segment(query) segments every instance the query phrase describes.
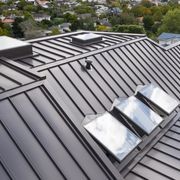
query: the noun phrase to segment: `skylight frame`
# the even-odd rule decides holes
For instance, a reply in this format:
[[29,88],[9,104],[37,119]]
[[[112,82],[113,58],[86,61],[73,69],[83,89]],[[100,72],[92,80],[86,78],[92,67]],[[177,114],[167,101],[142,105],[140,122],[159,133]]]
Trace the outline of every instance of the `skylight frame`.
[[90,33],[84,33],[86,34],[81,34],[74,36],[72,36],[72,43],[75,44],[83,46],[83,45],[87,46],[85,45],[89,45],[101,42],[103,40],[103,36],[98,34]]

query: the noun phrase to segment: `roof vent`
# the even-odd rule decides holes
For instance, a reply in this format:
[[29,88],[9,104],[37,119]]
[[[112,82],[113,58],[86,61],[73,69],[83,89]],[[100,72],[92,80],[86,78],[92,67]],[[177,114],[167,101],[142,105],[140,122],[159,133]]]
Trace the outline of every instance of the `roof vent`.
[[91,70],[92,64],[93,61],[89,59],[87,59],[85,60],[86,64],[85,67],[87,70]]
[[32,45],[29,43],[15,39],[5,36],[0,36],[0,57],[4,57],[13,59],[25,56],[31,55],[33,54],[32,51]]
[[88,34],[81,34],[76,36],[72,36],[72,43],[83,46],[89,45],[95,43],[102,41],[102,36],[100,35],[95,34],[91,33],[86,33]]

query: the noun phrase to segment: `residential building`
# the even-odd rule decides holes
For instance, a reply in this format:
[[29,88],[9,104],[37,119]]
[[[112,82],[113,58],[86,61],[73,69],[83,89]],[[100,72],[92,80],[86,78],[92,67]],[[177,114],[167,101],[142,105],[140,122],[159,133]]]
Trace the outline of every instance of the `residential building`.
[[163,33],[159,35],[158,38],[159,44],[163,46],[167,46],[177,42],[180,41],[180,34],[168,33]]
[[151,180],[180,179],[179,164],[179,151],[180,143],[179,139],[180,125],[180,90],[179,61],[180,43],[178,42],[168,47],[163,47],[141,34],[135,34],[80,31],[21,42],[16,40],[1,38],[0,43],[6,42],[6,46],[0,47],[0,66],[1,70],[0,79],[0,179],[24,179],[29,180],[40,179],[57,180],[61,179],[76,180],[84,179],[99,180],[134,180],[147,179]]

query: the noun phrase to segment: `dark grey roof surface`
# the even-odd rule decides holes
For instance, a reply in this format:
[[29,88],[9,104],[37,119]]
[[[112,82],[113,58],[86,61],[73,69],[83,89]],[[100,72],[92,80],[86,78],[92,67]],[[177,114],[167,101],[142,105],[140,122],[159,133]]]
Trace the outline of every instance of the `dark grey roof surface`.
[[0,61],[0,93],[23,86],[36,81],[43,79],[44,78],[39,75],[41,74],[35,73],[31,73],[30,71],[24,70],[24,67],[15,63],[12,61],[6,58],[2,58],[1,56]]
[[[48,38],[44,38],[28,41],[33,43],[33,51],[39,54],[39,56],[35,56],[31,59],[27,58],[23,58],[25,59],[18,61],[21,63],[27,66],[31,67],[42,66],[45,64],[47,64],[66,59],[66,58],[73,57],[78,55],[85,54],[89,52],[98,50],[99,49],[103,49],[104,47],[108,47],[113,45],[122,43],[130,40],[140,38],[138,37],[142,37],[145,35],[134,35],[122,34],[118,35],[116,32],[116,34],[106,33],[103,34],[103,41],[91,45],[85,46],[81,46],[71,43],[72,39],[71,37],[76,35],[85,34],[89,32],[76,32],[74,33],[66,34],[55,36],[53,36]],[[99,33],[95,32],[98,34],[102,34],[103,33]]]
[[180,112],[171,119],[171,123],[165,128],[162,131],[152,142],[152,146],[151,147],[146,149],[145,151],[138,155],[131,165],[131,169],[129,173],[124,173],[125,177],[126,180],[144,180],[149,179],[168,180],[173,179],[177,180],[180,179],[180,126]]
[[57,90],[57,93],[62,95],[64,102],[66,102],[73,113],[79,122],[83,120],[85,115],[89,114],[100,113],[110,109],[115,98],[120,97],[127,97],[135,93],[137,85],[142,84],[146,84],[151,82],[158,85],[168,93],[180,100],[180,85],[179,68],[175,65],[179,62],[170,56],[166,56],[161,48],[155,48],[152,42],[145,38],[131,43],[130,42],[125,45],[118,45],[114,48],[103,51],[101,50],[97,53],[93,53],[88,56],[93,62],[91,71],[84,71],[83,67],[85,63],[85,58],[76,58],[54,64],[40,67],[35,69],[40,71],[47,76],[47,79],[53,88]]
[[[32,180],[36,179],[51,180],[70,179],[74,180],[95,179],[121,179],[121,175],[116,172],[114,167],[110,168],[111,164],[105,163],[101,156],[98,152],[93,152],[93,150],[89,144],[82,135],[80,130],[71,122],[60,106],[58,106],[52,96],[53,92],[49,93],[48,89],[45,87],[44,82],[48,88],[48,85],[42,79],[38,84],[35,82],[29,83],[24,90],[24,86],[8,91],[0,94],[0,179],[5,180],[5,179],[22,180]],[[64,103],[61,100],[61,107]],[[16,77],[12,77],[12,79],[16,79]],[[58,101],[61,97],[57,97]]]
[[[21,63],[32,70],[26,70],[32,73],[38,73],[47,78],[42,85],[37,85],[37,81],[31,84],[36,84],[36,87],[31,87],[26,89],[20,94],[5,98],[3,95],[3,104],[0,108],[6,106],[12,111],[13,116],[18,116],[17,120],[19,125],[24,124],[26,129],[22,131],[27,137],[18,132],[14,134],[13,129],[6,129],[6,126],[2,124],[2,131],[10,137],[13,142],[34,173],[36,177],[41,173],[45,177],[49,175],[44,172],[46,168],[43,162],[32,158],[38,154],[47,158],[46,162],[56,177],[61,176],[66,179],[82,179],[93,179],[97,180],[112,179],[119,179],[123,176],[127,179],[167,179],[167,170],[170,170],[169,179],[179,179],[178,165],[179,147],[179,108],[168,117],[166,117],[164,122],[154,131],[152,135],[143,137],[143,141],[123,162],[119,163],[113,158],[93,140],[83,127],[82,122],[86,115],[100,113],[110,110],[115,98],[120,97],[128,97],[133,95],[138,85],[152,83],[159,86],[169,94],[180,101],[180,87],[179,46],[175,46],[170,49],[166,49],[161,47],[146,37],[142,36],[105,33],[106,38],[113,38],[117,43],[110,44],[106,47],[97,48],[98,44],[93,45],[94,50],[87,47],[74,46],[70,42],[70,37],[75,33],[71,33],[66,35],[54,37],[31,40],[32,46],[39,45],[43,42],[48,44],[39,56],[37,53],[35,56],[16,60],[16,62]],[[10,173],[7,170],[10,164],[6,166],[6,160],[0,160],[0,169],[3,175]],[[93,61],[92,70],[88,71],[84,69],[86,57]],[[33,145],[38,148],[28,149],[24,143],[27,139],[28,137],[33,142],[37,142]],[[60,42],[64,41],[62,47],[48,49],[50,45],[54,45],[51,40]],[[72,55],[61,58],[54,59],[54,55],[62,56],[62,52],[69,51]],[[11,122],[10,115],[5,113],[2,117],[10,117],[4,121],[10,127],[14,125]],[[35,125],[34,119],[30,118],[30,114],[35,114],[39,122]],[[71,169],[79,173],[75,178],[69,174]],[[79,54],[73,54],[72,48],[79,48]],[[123,43],[118,39],[128,37]],[[64,159],[57,158],[69,157],[69,162]],[[64,145],[59,151],[59,144]],[[57,148],[54,153],[52,146]],[[61,151],[66,154],[61,157]],[[81,151],[81,147],[83,149],[84,157]],[[64,132],[64,126],[68,128]],[[62,130],[60,124],[64,125]],[[72,136],[73,140],[67,137]],[[21,106],[21,102],[26,104]],[[46,178],[39,177],[42,179],[50,179]],[[53,133],[57,136],[51,136]],[[38,152],[39,145],[41,149]],[[76,144],[71,142],[79,142]],[[66,169],[68,165],[70,168]]]

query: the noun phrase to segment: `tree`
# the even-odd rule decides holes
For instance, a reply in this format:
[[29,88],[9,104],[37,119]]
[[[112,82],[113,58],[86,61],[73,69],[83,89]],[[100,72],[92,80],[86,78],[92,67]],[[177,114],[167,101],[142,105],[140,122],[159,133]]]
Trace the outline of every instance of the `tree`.
[[147,8],[151,8],[149,7],[153,6],[152,2],[151,2],[148,0],[142,0],[140,4],[141,5]]
[[22,24],[23,20],[23,19],[19,17],[17,18],[15,18],[15,20],[12,25],[12,31],[15,38],[23,38],[24,36],[23,30],[22,29],[20,25],[21,22]]
[[37,26],[36,22],[31,19],[29,19],[20,23],[20,27],[21,27],[24,33],[24,37],[27,39],[30,39],[40,37],[44,35],[43,31]]
[[110,16],[109,20],[112,25],[114,26],[119,24],[123,25],[121,24],[137,24],[137,20],[135,18],[133,14],[127,13],[122,13],[121,15],[117,16]]
[[159,29],[158,32],[161,33],[163,32],[176,33],[180,34],[180,9],[173,9],[175,10],[171,10],[167,12],[167,13],[164,17],[162,24]]
[[154,21],[152,16],[144,16],[143,20],[144,28],[147,30],[151,30],[152,27],[154,23]]
[[135,33],[144,34],[145,32],[143,27],[139,25],[116,25],[118,26],[114,26],[112,29],[113,32],[117,32],[128,33]]
[[163,17],[162,12],[159,10],[157,10],[153,15],[154,22],[155,21],[161,21]]

